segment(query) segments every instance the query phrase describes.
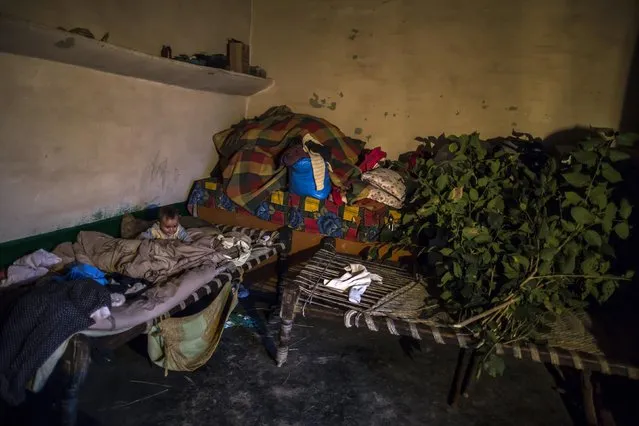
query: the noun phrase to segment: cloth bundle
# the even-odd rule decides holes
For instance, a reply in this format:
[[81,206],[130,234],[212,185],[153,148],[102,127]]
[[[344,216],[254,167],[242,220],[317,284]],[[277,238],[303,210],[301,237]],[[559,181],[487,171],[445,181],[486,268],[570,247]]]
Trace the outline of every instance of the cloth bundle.
[[24,256],[16,260],[12,265],[8,267],[6,279],[0,281],[0,287],[6,287],[15,284],[25,284],[33,281],[47,274],[52,267],[60,263],[62,259],[54,254],[41,249]]
[[242,266],[249,259],[251,252],[251,241],[249,237],[244,234],[236,232],[232,232],[225,234],[220,234],[217,238],[221,241],[223,249],[230,249],[234,247],[238,248],[239,255],[236,259],[229,255],[225,255],[226,258],[230,260],[236,266]]
[[362,296],[372,282],[382,282],[382,277],[378,275],[370,273],[364,265],[360,264],[350,264],[344,268],[346,272],[341,277],[330,280],[324,279],[324,283],[327,287],[336,289],[343,292],[349,289],[349,300],[351,303],[360,304]]

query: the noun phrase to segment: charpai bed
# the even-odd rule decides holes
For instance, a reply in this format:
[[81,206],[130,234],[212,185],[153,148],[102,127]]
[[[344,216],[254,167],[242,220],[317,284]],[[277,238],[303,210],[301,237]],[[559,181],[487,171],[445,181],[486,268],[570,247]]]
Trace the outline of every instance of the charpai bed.
[[230,262],[222,265],[212,264],[205,264],[191,267],[179,276],[177,283],[151,288],[134,300],[112,310],[111,318],[99,320],[83,334],[94,335],[112,334],[127,330],[132,327],[150,325],[155,318],[180,311],[190,304],[217,291],[227,282],[235,282],[241,279],[244,273],[249,271],[267,260],[272,258],[282,251],[283,243],[279,242],[279,232],[247,228],[224,226],[217,226],[212,228],[220,232],[220,235],[239,234],[247,236],[251,242],[251,253],[243,264],[236,266]]
[[[277,355],[278,366],[282,366],[287,359],[295,315],[300,314],[336,320],[343,323],[344,327],[405,336],[420,340],[431,340],[436,343],[459,346],[460,353],[448,402],[454,403],[467,389],[475,375],[479,359],[486,349],[478,338],[464,329],[453,327],[444,311],[439,308],[437,300],[429,299],[419,279],[406,268],[398,264],[365,261],[360,258],[337,253],[334,238],[325,238],[320,248],[312,258],[303,264],[295,266],[295,274],[287,279],[283,291],[281,310],[281,325]],[[629,354],[622,350],[623,345],[608,345],[604,349],[590,329],[581,323],[582,317],[560,317],[547,334],[540,336],[540,340],[495,345],[494,349],[497,354],[559,367],[570,367],[582,372],[587,376],[593,372],[639,379],[639,365],[634,354]],[[346,265],[363,264],[370,273],[383,277],[381,282],[373,281],[363,295],[360,303],[356,304],[349,300],[349,294],[326,286],[324,280],[336,279],[342,275]]]
[[[56,377],[62,377],[61,414],[64,424],[74,424],[76,417],[78,393],[89,369],[91,346],[106,349],[114,349],[148,331],[155,321],[175,314],[208,296],[213,300],[227,283],[237,284],[241,282],[245,274],[278,255],[281,262],[285,262],[290,246],[290,230],[274,231],[240,227],[214,225],[215,229],[222,234],[234,233],[244,235],[251,240],[253,248],[251,255],[240,266],[228,265],[222,268],[211,266],[196,266],[184,272],[180,277],[181,281],[176,290],[169,298],[161,299],[149,309],[145,309],[145,303],[151,300],[157,299],[155,294],[148,298],[143,297],[135,299],[119,308],[113,308],[112,319],[98,321],[88,329],[74,336],[69,340],[64,353],[60,353],[61,359],[56,365],[57,372]],[[152,287],[146,291],[153,293],[156,287]]]

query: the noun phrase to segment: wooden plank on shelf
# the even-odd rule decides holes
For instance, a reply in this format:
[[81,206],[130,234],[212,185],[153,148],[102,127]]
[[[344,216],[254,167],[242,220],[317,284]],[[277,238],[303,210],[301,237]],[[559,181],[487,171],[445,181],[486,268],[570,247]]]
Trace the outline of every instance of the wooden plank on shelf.
[[114,74],[142,79],[195,90],[233,95],[250,96],[268,89],[274,84],[273,80],[209,67],[205,67],[152,55],[124,48],[64,31],[45,27],[25,21],[0,16],[0,52],[48,60],[83,67]]

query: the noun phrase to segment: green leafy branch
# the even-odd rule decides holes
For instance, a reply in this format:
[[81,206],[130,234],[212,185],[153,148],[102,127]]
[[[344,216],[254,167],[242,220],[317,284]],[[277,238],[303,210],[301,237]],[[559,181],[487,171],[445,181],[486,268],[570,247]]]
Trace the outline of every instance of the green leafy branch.
[[478,134],[451,136],[435,158],[420,159],[412,171],[419,184],[411,203],[412,208],[404,215],[399,243],[425,245],[441,290],[441,298],[453,317],[457,317],[456,327],[467,327],[494,343],[530,338],[554,316],[570,310],[582,309],[590,300],[602,302],[610,297],[621,282],[631,279],[633,272],[613,270],[615,238],[626,239],[631,234],[628,219],[633,211],[630,202],[614,193],[616,185],[624,179],[614,165],[631,157],[626,151],[639,137],[633,134],[616,135],[600,131],[595,137],[585,140],[564,155],[554,156],[531,148],[531,139],[510,138],[520,149],[510,149],[507,144],[491,144],[481,141]]

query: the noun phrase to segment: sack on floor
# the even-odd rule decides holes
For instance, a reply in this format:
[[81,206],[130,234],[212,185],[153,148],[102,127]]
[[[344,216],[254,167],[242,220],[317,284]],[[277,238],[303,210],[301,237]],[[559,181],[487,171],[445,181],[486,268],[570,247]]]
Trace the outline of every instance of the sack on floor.
[[179,318],[167,318],[154,325],[148,335],[148,353],[151,360],[157,365],[165,369],[165,375],[169,370],[176,371],[192,371],[204,365],[210,358],[214,352],[219,342],[224,329],[224,325],[237,303],[237,292],[231,283],[227,283],[208,307],[196,314]]

